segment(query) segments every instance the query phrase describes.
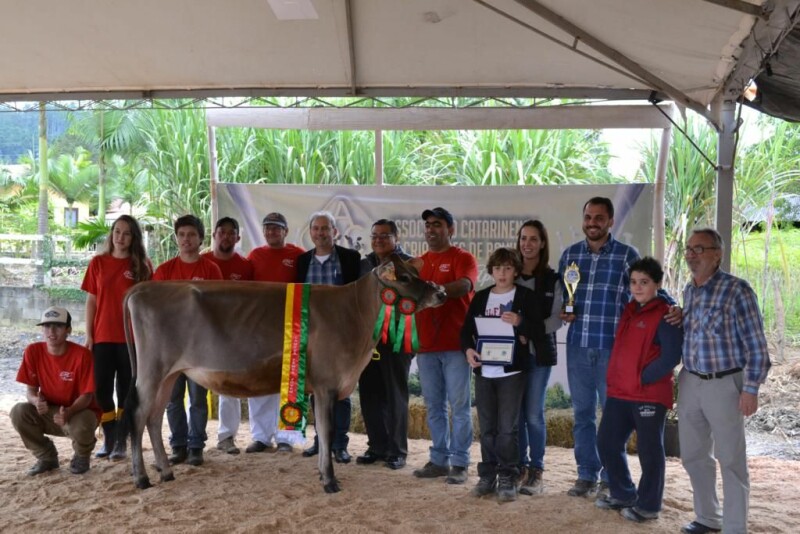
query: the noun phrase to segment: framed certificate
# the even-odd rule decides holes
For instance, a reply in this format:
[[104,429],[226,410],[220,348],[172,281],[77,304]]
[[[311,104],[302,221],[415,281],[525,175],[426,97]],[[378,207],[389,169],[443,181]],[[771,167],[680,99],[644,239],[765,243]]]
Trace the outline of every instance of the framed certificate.
[[477,341],[476,351],[479,353],[482,365],[511,365],[513,358],[515,343],[514,337],[479,337]]

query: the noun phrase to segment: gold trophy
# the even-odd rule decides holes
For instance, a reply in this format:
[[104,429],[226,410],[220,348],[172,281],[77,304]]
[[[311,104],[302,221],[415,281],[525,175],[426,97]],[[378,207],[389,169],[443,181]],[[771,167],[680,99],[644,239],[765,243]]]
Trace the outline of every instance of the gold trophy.
[[575,314],[574,305],[575,305],[574,298],[575,292],[580,279],[580,273],[577,264],[573,261],[565,270],[563,277],[564,283],[569,297],[567,302],[564,307],[564,312],[568,314]]

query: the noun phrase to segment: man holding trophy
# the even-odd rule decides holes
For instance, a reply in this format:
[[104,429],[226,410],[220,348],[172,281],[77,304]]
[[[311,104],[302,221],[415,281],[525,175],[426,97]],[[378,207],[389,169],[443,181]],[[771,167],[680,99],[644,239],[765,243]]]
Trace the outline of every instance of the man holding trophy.
[[[614,207],[610,199],[603,197],[593,197],[584,205],[582,229],[587,238],[570,246],[562,253],[558,271],[563,280],[567,296],[561,318],[570,324],[567,336],[567,370],[574,415],[573,431],[578,479],[567,495],[593,498],[598,495],[598,481],[602,468],[596,445],[596,412],[599,400],[601,407],[606,403],[606,373],[618,319],[624,307],[630,300],[628,272],[631,264],[640,258],[635,248],[615,240],[610,233],[614,220]],[[601,493],[608,485],[601,480],[600,487]]]

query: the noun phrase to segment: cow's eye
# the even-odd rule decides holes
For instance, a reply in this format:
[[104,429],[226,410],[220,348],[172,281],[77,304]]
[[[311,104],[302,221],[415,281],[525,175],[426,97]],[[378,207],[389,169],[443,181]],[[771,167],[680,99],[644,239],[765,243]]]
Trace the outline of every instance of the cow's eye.
[[407,283],[411,282],[412,279],[410,275],[406,273],[404,273],[400,275],[398,279],[403,282]]

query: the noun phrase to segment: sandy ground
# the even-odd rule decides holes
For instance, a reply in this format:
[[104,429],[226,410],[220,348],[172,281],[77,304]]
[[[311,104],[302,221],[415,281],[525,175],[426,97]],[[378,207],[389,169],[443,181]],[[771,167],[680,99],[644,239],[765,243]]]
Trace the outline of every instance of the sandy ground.
[[[630,524],[616,513],[598,510],[591,501],[565,495],[576,475],[572,449],[547,448],[544,496],[521,496],[517,502],[500,505],[492,498],[476,499],[468,493],[477,480],[474,464],[480,457],[478,443],[473,445],[469,480],[465,486],[449,486],[442,480],[416,480],[410,472],[426,463],[429,440],[410,440],[408,467],[394,472],[382,466],[335,465],[343,491],[332,496],[324,493],[318,479],[317,462],[296,452],[228,455],[215,449],[217,421],[209,421],[206,462],[202,467],[176,466],[174,482],[159,483],[149,441],[145,433],[145,460],[154,487],[143,491],[134,488],[129,461],[92,460],[92,468],[86,475],[72,475],[67,467],[72,454],[68,438],[55,438],[61,461],[61,469],[31,478],[24,473],[35,462],[14,431],[7,414],[15,401],[22,400],[24,387],[14,382],[22,348],[36,336],[32,333],[0,327],[0,533],[79,532],[221,532],[256,533],[269,532],[384,533],[534,532],[577,533],[677,533],[682,525],[693,519],[691,487],[678,459],[668,459],[664,507],[660,519],[646,525]],[[761,414],[748,425],[748,453],[770,455],[749,457],[751,481],[750,531],[754,533],[800,532],[800,416],[800,360],[795,353],[790,361],[774,367],[772,375],[763,388]],[[366,436],[352,433],[349,451],[355,455],[366,450]],[[250,438],[246,421],[242,423],[237,442],[244,448]],[[638,475],[638,459],[629,458],[635,479]]]
[[[476,499],[468,494],[477,479],[473,465],[467,485],[451,486],[440,480],[417,480],[410,472],[427,461],[428,440],[411,440],[408,467],[395,472],[381,466],[335,465],[343,490],[336,495],[325,495],[318,480],[315,459],[302,458],[300,452],[229,455],[211,448],[207,450],[203,467],[175,466],[176,481],[161,484],[155,471],[149,441],[145,445],[145,458],[154,487],[143,491],[133,488],[129,461],[93,460],[91,470],[84,475],[72,475],[67,468],[72,449],[67,438],[56,439],[61,461],[61,469],[31,478],[24,473],[34,460],[15,435],[4,405],[0,412],[0,530],[6,533],[59,532],[249,532],[410,533],[486,532],[499,529],[506,532],[613,533],[678,532],[681,525],[693,519],[690,484],[678,460],[668,459],[664,509],[659,520],[644,526],[629,523],[614,512],[600,511],[588,500],[565,495],[576,474],[571,449],[547,448],[544,496],[521,496],[517,502],[499,505],[493,498]],[[797,532],[800,525],[800,462],[762,457],[750,457],[751,497],[750,532]],[[352,434],[350,451],[358,454],[366,449],[366,436]],[[209,422],[209,443],[216,443],[216,421]],[[239,434],[239,444],[247,444],[248,428],[245,422]],[[477,443],[472,448],[473,463],[480,456]],[[638,473],[637,459],[631,456],[631,464]]]

